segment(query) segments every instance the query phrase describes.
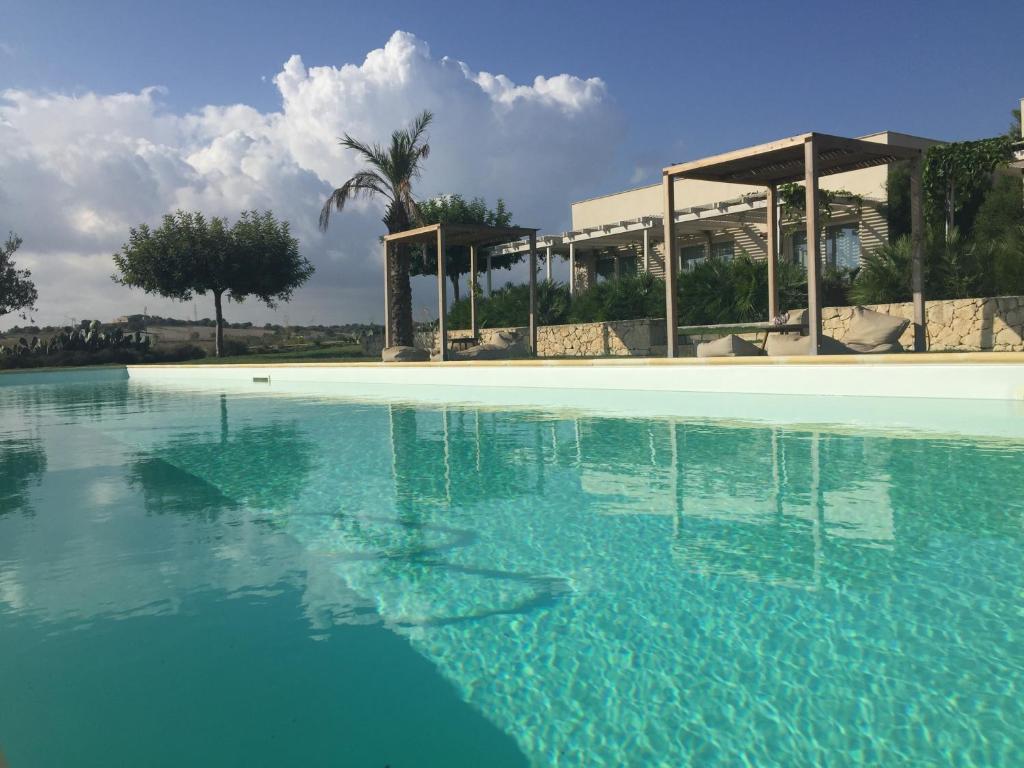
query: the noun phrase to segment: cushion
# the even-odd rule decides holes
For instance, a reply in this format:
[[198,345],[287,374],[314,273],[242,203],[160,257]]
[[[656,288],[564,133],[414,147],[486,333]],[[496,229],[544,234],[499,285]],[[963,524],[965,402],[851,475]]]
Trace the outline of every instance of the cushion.
[[862,354],[888,354],[903,353],[906,351],[902,344],[897,342],[893,342],[876,345],[871,347],[859,344],[853,344],[847,345],[856,352]]
[[709,342],[699,344],[697,348],[697,358],[752,356],[760,356],[766,354],[759,346],[734,334],[730,334]]
[[382,362],[423,362],[430,360],[430,354],[427,350],[415,347],[403,346],[394,346],[385,348],[382,352]]
[[[769,356],[803,356],[811,354],[810,337],[799,335],[795,333],[769,333],[766,344],[766,351]],[[856,351],[831,337],[822,335],[821,354],[855,354]]]
[[787,323],[794,325],[807,325],[807,308],[799,308],[801,309],[789,310],[788,315]]
[[902,351],[899,339],[910,324],[910,320],[867,309],[858,305],[853,311],[853,316],[844,340],[847,345],[858,352],[870,353]]

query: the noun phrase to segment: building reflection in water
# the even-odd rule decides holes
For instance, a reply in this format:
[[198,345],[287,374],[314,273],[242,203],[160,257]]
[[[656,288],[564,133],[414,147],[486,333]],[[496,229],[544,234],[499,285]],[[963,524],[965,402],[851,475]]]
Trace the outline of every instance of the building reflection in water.
[[828,580],[854,584],[897,572],[914,549],[928,546],[929,537],[939,532],[1020,537],[1024,509],[979,509],[976,494],[963,494],[963,476],[945,461],[981,467],[971,482],[1024,485],[1015,468],[1018,446],[883,435],[867,435],[833,429],[589,417],[515,414],[462,408],[427,411],[393,405],[389,408],[395,493],[406,522],[421,523],[443,510],[462,509],[493,499],[539,497],[565,483],[573,485],[595,514],[663,517],[671,520],[671,536],[665,540],[676,564],[688,572],[815,589]]

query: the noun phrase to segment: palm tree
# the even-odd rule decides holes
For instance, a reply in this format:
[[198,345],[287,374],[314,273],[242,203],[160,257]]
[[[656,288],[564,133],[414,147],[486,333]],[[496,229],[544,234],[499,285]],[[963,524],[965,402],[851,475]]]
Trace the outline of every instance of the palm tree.
[[[344,147],[355,151],[368,165],[331,193],[320,213],[319,223],[321,231],[327,231],[332,210],[342,211],[347,201],[361,194],[367,197],[380,196],[388,202],[383,221],[389,234],[406,230],[419,220],[419,212],[412,194],[412,181],[420,176],[420,163],[429,156],[429,148],[424,135],[433,118],[431,111],[425,110],[416,117],[408,128],[397,130],[392,134],[390,145],[366,144],[347,134],[338,141]],[[412,302],[410,279],[410,249],[400,245],[389,257],[386,267],[390,273],[391,294],[389,303],[390,315],[386,320],[390,328],[392,344],[412,346],[413,340]]]

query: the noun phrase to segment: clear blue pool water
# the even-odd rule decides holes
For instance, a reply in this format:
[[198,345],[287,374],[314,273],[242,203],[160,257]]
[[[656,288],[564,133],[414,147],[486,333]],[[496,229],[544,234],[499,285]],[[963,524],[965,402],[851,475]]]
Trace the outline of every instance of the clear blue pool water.
[[0,750],[13,768],[24,766],[340,766],[1019,765],[1024,746],[1024,444],[1004,439],[932,438],[694,420],[617,418],[554,412],[177,391],[123,381],[0,386]]

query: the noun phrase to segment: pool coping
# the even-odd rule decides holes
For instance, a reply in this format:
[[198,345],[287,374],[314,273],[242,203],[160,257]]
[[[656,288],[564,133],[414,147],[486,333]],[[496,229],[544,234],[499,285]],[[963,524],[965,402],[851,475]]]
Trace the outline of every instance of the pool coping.
[[767,356],[702,358],[627,357],[573,358],[532,358],[501,360],[467,360],[396,362],[366,361],[280,362],[196,364],[186,363],[158,363],[125,366],[129,368],[144,368],[214,370],[227,367],[246,368],[431,368],[551,367],[652,366],[684,366],[805,365],[866,365],[889,364],[908,365],[937,364],[1024,364],[1024,352],[927,352],[917,353],[869,355]]

